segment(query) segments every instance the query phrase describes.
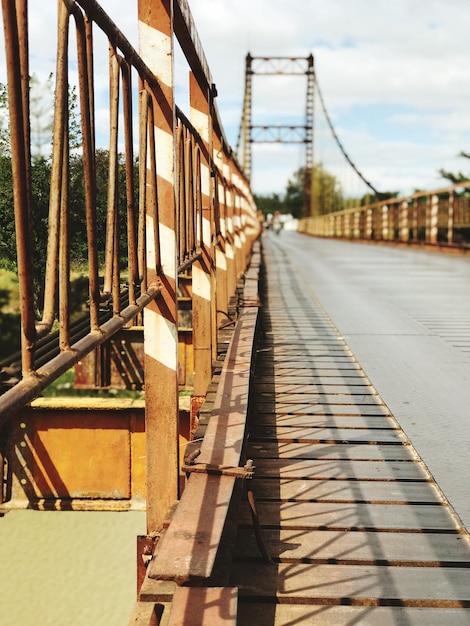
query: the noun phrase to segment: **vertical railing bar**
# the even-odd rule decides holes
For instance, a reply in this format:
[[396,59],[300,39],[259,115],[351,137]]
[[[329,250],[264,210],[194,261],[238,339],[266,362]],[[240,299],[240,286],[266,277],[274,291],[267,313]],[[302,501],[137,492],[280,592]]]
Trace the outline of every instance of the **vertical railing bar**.
[[107,206],[104,285],[103,290],[103,296],[107,296],[113,292],[113,308],[115,311],[115,295],[113,291],[113,286],[116,269],[115,265],[116,255],[117,214],[118,168],[118,154],[119,92],[120,70],[116,51],[110,44],[109,49],[109,121],[110,125],[108,165],[108,183]]
[[193,248],[195,252],[202,248],[200,238],[198,242],[198,230],[202,236],[202,200],[201,193],[202,195],[201,184],[201,150],[196,143],[194,150],[194,207],[192,228],[193,230]]
[[70,347],[70,246],[69,223],[69,138],[68,118],[66,123],[63,128],[63,144],[62,157],[63,161],[62,168],[61,191],[60,198],[61,202],[60,211],[60,232],[59,255],[59,300],[58,304],[59,320],[59,346],[61,351],[67,351]]
[[23,115],[24,145],[25,153],[28,157],[26,163],[26,169],[27,173],[26,180],[26,184],[28,187],[28,196],[31,200],[32,187],[31,168],[31,148],[30,125],[30,85],[29,62],[29,39],[28,16],[28,0],[17,0],[16,5],[17,20],[19,27],[18,31],[19,39],[19,54],[22,71],[20,75],[23,106],[22,109]]
[[134,181],[134,163],[133,140],[132,117],[132,89],[131,72],[128,63],[123,60],[120,61],[123,87],[123,108],[124,122],[125,156],[126,192],[127,210],[128,265],[129,299],[129,304],[135,304],[136,296],[136,289],[138,282],[138,267],[137,252],[136,229],[136,216],[134,192],[135,192]]
[[175,177],[177,186],[175,195],[177,202],[177,217],[178,239],[177,252],[178,250],[178,266],[184,261],[184,239],[181,235],[181,230],[184,223],[185,201],[185,165],[184,136],[185,130],[181,122],[178,121],[175,140],[176,158],[175,157],[176,168]]
[[202,174],[201,151],[198,146],[197,153],[197,169],[198,191],[198,198],[197,229],[196,233],[197,247],[203,250],[205,241],[204,240],[203,217],[203,202],[202,197],[203,193],[202,184]]
[[[149,98],[148,103],[149,116],[148,117],[148,140],[149,144],[147,152],[149,159],[149,167],[151,179],[149,182],[147,178],[147,203],[151,206],[155,206],[156,219],[152,226],[155,245],[155,268],[150,268],[158,274],[161,268],[161,255],[159,221],[159,211],[157,191],[157,178],[156,155],[155,126],[155,118],[152,98]],[[150,227],[146,224],[146,230]]]
[[188,130],[187,149],[188,160],[187,165],[188,169],[187,174],[187,183],[188,181],[187,196],[186,225],[185,231],[186,243],[186,255],[188,259],[193,255],[192,237],[192,230],[191,226],[192,222],[192,218],[194,211],[194,138],[191,132]]
[[27,1],[2,0],[8,83],[8,95],[10,118],[10,133],[12,152],[12,172],[15,209],[15,221],[17,237],[17,256],[20,304],[22,324],[22,370],[24,376],[33,370],[33,357],[34,347],[37,336],[35,323],[33,279],[32,240],[31,187],[29,125],[29,75],[27,45],[28,38],[27,13]]
[[146,292],[147,286],[146,253],[145,230],[145,213],[147,189],[147,161],[148,155],[147,151],[148,143],[149,114],[149,103],[150,97],[145,88],[143,81],[139,78],[139,194],[138,237],[138,266],[139,280],[142,284],[142,290]]
[[37,325],[38,337],[46,335],[51,329],[55,319],[56,308],[57,266],[59,251],[60,215],[63,202],[62,198],[65,160],[66,151],[65,146],[68,141],[68,133],[65,133],[65,126],[68,126],[68,43],[70,14],[63,3],[59,3],[58,20],[58,33],[55,94],[54,102],[53,140],[48,225],[48,237],[47,248],[43,314],[41,322]]
[[90,73],[87,40],[87,31],[84,18],[81,11],[77,9],[74,2],[72,13],[75,19],[77,28],[77,53],[79,73],[79,85],[83,151],[83,161],[85,192],[85,202],[87,237],[88,245],[90,314],[90,326],[92,331],[99,330],[99,319],[98,315],[100,298],[96,229],[96,217],[95,213],[96,197],[96,188],[94,146],[94,139],[93,116],[90,105],[92,101],[92,89],[93,81],[90,85]]
[[86,56],[88,60],[87,67],[88,92],[90,125],[91,129],[91,137],[90,135],[92,153],[95,154],[96,149],[95,140],[95,113],[94,90],[94,81],[93,72],[94,64],[93,33],[93,21],[89,17],[87,13],[84,13],[84,19],[86,40]]
[[191,202],[189,219],[188,230],[188,245],[191,257],[195,252],[195,220],[197,196],[196,160],[196,148],[195,137],[191,133]]
[[184,248],[185,258],[189,258],[191,253],[190,239],[190,235],[189,231],[190,227],[190,219],[193,202],[193,185],[192,176],[193,172],[192,155],[192,140],[190,132],[188,130],[187,133],[185,143],[185,201],[184,224],[182,229],[182,233],[184,238]]

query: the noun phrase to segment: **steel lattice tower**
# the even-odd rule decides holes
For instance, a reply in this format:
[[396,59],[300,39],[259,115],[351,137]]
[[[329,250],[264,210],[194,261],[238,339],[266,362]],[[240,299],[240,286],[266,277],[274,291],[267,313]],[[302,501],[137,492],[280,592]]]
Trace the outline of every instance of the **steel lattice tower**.
[[[310,211],[310,193],[311,175],[313,164],[314,94],[314,62],[313,55],[306,57],[252,57],[249,53],[246,58],[244,102],[242,116],[237,145],[237,154],[247,177],[251,180],[252,162],[252,143],[278,143],[305,144],[304,206],[304,214],[308,215]],[[276,124],[252,125],[252,79],[253,75],[271,75],[275,76],[290,75],[305,75],[307,79],[305,121],[303,125],[282,125]]]

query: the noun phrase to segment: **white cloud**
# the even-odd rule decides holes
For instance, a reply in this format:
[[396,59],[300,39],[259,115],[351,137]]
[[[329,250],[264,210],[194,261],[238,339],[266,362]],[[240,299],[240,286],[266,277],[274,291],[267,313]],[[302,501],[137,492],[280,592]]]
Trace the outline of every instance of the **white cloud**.
[[[383,126],[393,123],[400,135],[400,141],[371,136],[367,142],[363,137],[350,141],[354,128],[342,128],[338,132],[350,156],[367,178],[382,188],[406,191],[429,184],[442,184],[436,173],[439,168],[466,167],[455,156],[470,143],[468,108],[470,101],[470,39],[468,35],[470,24],[470,7],[467,0],[451,0],[445,3],[438,0],[397,0],[392,3],[387,0],[293,0],[289,1],[239,0],[235,6],[227,0],[192,0],[191,5],[213,74],[219,88],[219,104],[223,119],[228,109],[232,124],[234,103],[241,105],[243,58],[248,49],[254,55],[305,56],[313,51],[317,74],[331,119],[340,121],[345,114],[360,105],[364,110],[362,120],[356,122],[362,131],[368,131],[367,105],[395,106],[401,110],[394,118],[384,117]],[[254,106],[284,109],[288,103],[289,90],[280,89],[275,102],[254,101]],[[275,191],[298,165],[286,160],[284,177],[277,166],[271,184]],[[263,193],[269,190],[269,172],[254,178],[263,182]],[[412,110],[407,114],[402,112],[403,107]],[[408,132],[410,142],[402,141]],[[419,127],[419,141],[414,138]]]
[[[327,0],[193,0],[189,0],[190,5],[219,95],[218,106],[229,142],[236,142],[243,98],[245,54],[249,51],[256,56],[306,56],[313,51],[317,75],[329,113],[349,155],[366,177],[379,188],[405,191],[427,185],[442,184],[435,172],[439,169],[465,169],[467,163],[455,156],[462,150],[470,151],[470,119],[468,112],[470,101],[470,6],[468,0]],[[253,183],[257,192],[282,191],[288,178],[303,162],[303,150],[275,146],[269,151],[258,146],[253,159]],[[45,77],[54,70],[56,2],[30,0],[32,69]],[[302,116],[304,106],[303,97],[292,80],[284,77],[273,88],[254,77],[254,113],[261,120],[265,114],[280,118],[291,110]],[[137,47],[137,2],[102,1],[102,5],[133,45]],[[106,59],[101,80],[103,97],[106,93]],[[0,62],[0,81],[5,82],[4,58]],[[186,74],[179,60],[178,81]]]

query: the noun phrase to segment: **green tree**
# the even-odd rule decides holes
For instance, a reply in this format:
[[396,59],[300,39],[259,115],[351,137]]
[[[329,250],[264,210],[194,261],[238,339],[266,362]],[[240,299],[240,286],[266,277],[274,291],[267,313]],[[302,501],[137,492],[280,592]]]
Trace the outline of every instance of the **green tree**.
[[292,214],[294,218],[299,218],[303,215],[304,205],[304,192],[305,168],[302,167],[293,173],[292,177],[288,181],[284,200],[285,208],[285,213]]
[[[86,222],[83,161],[81,154],[71,155],[70,164],[70,178],[69,211],[72,260],[77,263],[82,263],[87,260]],[[97,231],[97,245],[100,252],[100,261],[104,261],[103,254],[105,247],[109,171],[108,167],[109,161],[109,151],[105,149],[97,149],[95,154],[96,194],[95,211]],[[118,156],[118,201],[120,240],[123,246],[127,239],[127,202],[125,180],[126,173],[125,168],[125,163],[123,155]],[[134,164],[134,188],[137,195],[138,165],[137,159]],[[133,199],[137,204],[137,196]],[[126,256],[127,251],[123,251]]]
[[20,348],[20,318],[19,314],[2,310],[8,306],[10,299],[10,292],[4,289],[0,289],[0,336],[1,348],[0,352],[2,356],[2,361],[5,355],[16,353]]
[[[40,302],[41,298],[47,240],[50,181],[50,163],[44,159],[37,159],[32,164],[31,168],[32,190],[32,216],[33,248],[31,252],[34,261],[33,266],[35,292]],[[17,256],[16,251],[16,239],[11,161],[10,157],[0,155],[0,268],[16,271]]]
[[[461,172],[453,173],[443,169],[438,170],[439,175],[453,184],[457,184],[459,183],[468,181],[470,178],[470,176]],[[470,159],[470,154],[463,151],[461,151],[458,156],[468,159]]]
[[8,96],[6,84],[0,83],[0,157],[9,156],[10,152],[10,135],[9,131],[8,108]]
[[34,159],[41,159],[44,155],[44,151],[45,145],[49,147],[45,152],[49,154],[52,140],[53,122],[53,101],[54,97],[53,80],[52,72],[43,84],[34,73],[30,78],[30,122],[31,144],[31,152]]
[[[53,130],[54,76],[52,72],[46,81],[41,82],[34,73],[30,78],[30,118],[31,140],[31,151],[33,160],[49,157],[51,150]],[[76,86],[70,86],[68,94],[69,138],[70,149],[75,150],[82,145],[81,128],[78,106],[78,99]],[[6,85],[0,82],[0,156],[10,156],[10,149],[8,94]],[[45,146],[50,146],[46,151]]]
[[[304,215],[305,177],[305,168],[301,167],[293,173],[287,183],[286,190],[283,197],[275,193],[269,196],[255,196],[258,208],[264,215],[278,211],[284,214],[290,214],[295,218],[300,218]],[[311,205],[313,209],[312,215],[319,215],[343,209],[343,197],[341,189],[335,177],[324,170],[320,163],[313,168],[311,179]]]
[[377,202],[382,201],[389,199],[396,198],[399,196],[399,191],[386,191],[379,194],[371,193],[367,193],[362,197],[360,201],[360,205],[363,206],[370,204],[373,204]]
[[311,212],[313,216],[322,215],[343,209],[343,196],[341,187],[335,176],[326,171],[322,163],[314,165],[312,174],[311,199]]
[[278,193],[274,193],[270,195],[256,195],[254,196],[257,208],[263,213],[263,215],[273,214],[277,211],[280,211],[282,213],[286,212],[285,207],[284,201]]
[[15,227],[12,175],[11,159],[3,154],[0,158],[0,268],[12,270],[16,268],[16,244]]

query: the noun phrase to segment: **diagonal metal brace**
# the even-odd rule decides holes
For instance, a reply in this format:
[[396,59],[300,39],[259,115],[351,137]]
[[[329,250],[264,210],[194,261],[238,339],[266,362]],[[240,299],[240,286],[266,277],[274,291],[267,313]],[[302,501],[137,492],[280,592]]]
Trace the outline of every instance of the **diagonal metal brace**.
[[252,461],[249,459],[244,467],[235,467],[201,463],[193,464],[184,464],[182,470],[188,474],[191,473],[203,473],[215,475],[220,475],[231,476],[236,478],[247,479],[253,478],[255,468]]

